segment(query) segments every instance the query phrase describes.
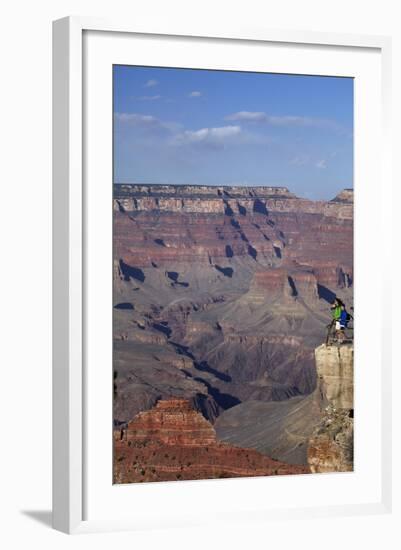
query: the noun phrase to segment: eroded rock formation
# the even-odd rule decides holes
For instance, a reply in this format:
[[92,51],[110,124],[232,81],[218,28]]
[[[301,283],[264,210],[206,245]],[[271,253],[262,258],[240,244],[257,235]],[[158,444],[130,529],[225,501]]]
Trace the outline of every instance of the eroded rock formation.
[[216,443],[216,434],[211,424],[199,413],[192,409],[189,400],[175,399],[170,400],[160,400],[152,410],[141,412],[131,421],[128,424],[125,434],[126,439],[134,445],[149,442],[168,445],[177,445],[206,446]]
[[315,356],[317,375],[322,385],[323,390],[330,404],[336,409],[344,409],[349,410],[353,409],[353,345],[347,344],[328,346],[324,344],[315,349]]
[[293,466],[272,459],[252,449],[238,448],[218,441],[212,425],[199,413],[192,409],[188,400],[160,400],[153,409],[139,414],[129,423],[126,429],[114,430],[114,483],[121,483],[199,479],[257,476],[309,473],[309,468],[305,466]]
[[313,473],[326,472],[344,472],[353,470],[353,344],[343,344],[330,346],[323,345],[315,350],[317,374],[322,390],[326,396],[329,403],[324,412],[323,417],[310,438],[308,448],[308,463]]
[[350,417],[349,411],[343,409],[339,410],[332,407],[328,406],[321,422],[315,430],[313,435],[309,441],[308,452],[308,464],[312,473],[344,472],[353,470],[353,418]]

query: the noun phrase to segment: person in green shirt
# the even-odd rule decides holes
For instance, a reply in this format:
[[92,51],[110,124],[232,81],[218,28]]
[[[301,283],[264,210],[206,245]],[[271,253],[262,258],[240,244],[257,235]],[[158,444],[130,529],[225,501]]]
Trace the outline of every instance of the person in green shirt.
[[337,341],[342,341],[345,337],[341,321],[341,314],[345,306],[343,302],[336,297],[331,306],[332,318],[332,325],[334,324]]
[[341,313],[342,308],[340,302],[338,298],[336,298],[331,306],[332,316],[333,320],[337,322],[340,319]]

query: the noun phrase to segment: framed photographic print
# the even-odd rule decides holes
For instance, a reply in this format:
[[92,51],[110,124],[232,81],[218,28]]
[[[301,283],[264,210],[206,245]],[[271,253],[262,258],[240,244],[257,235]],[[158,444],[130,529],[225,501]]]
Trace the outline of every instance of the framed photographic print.
[[[385,512],[389,507],[391,478],[388,441],[390,362],[382,326],[386,303],[383,293],[389,252],[382,240],[387,228],[382,201],[391,193],[388,154],[389,41],[385,38],[278,32],[217,32],[147,29],[83,18],[66,18],[54,23],[54,527],[67,532],[194,524],[209,521],[265,521],[272,517]],[[372,250],[384,259],[371,270]]]

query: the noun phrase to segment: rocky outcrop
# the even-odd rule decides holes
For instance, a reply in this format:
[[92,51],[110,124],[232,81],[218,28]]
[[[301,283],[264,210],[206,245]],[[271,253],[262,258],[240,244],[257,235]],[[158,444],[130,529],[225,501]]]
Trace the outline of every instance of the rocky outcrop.
[[327,406],[322,420],[309,441],[308,450],[308,459],[307,461],[312,473],[344,472],[353,470],[353,419],[346,409],[338,410],[331,406]]
[[141,412],[129,423],[125,432],[125,438],[134,445],[150,441],[154,443],[169,445],[177,445],[206,446],[216,443],[216,434],[211,424],[199,413],[193,410],[188,400],[176,399],[170,400],[160,400],[152,410]]
[[325,409],[321,421],[315,429],[309,441],[307,454],[308,458],[308,463],[313,473],[328,472],[341,472],[353,470],[353,345],[344,344],[339,346],[329,346],[323,345],[315,350],[316,366],[321,389],[329,403]]
[[330,202],[339,202],[353,204],[354,198],[354,194],[353,189],[344,189]]
[[315,273],[311,268],[307,269],[303,267],[296,269],[292,267],[279,267],[256,271],[252,280],[250,287],[250,297],[253,302],[276,301],[289,304],[298,298],[310,302],[316,302],[319,298],[317,279]]
[[322,385],[322,388],[330,404],[336,409],[344,409],[349,410],[353,409],[353,344],[334,345],[330,346],[323,344],[315,350],[315,356],[317,375]]
[[309,467],[290,465],[267,457],[252,449],[239,448],[218,441],[212,425],[199,413],[194,411],[188,401],[173,399],[158,402],[152,410],[137,415],[128,425],[126,429],[114,430],[114,483],[123,483],[193,479],[223,478],[309,473]]
[[294,297],[299,297],[308,302],[315,302],[319,299],[316,275],[312,269],[301,268],[288,273],[288,280]]
[[328,262],[329,261],[323,262],[315,261],[313,270],[316,276],[318,285],[322,286],[321,292],[327,291],[327,289],[340,289],[352,286],[353,276],[353,269],[352,265],[343,263],[340,265],[334,261]]

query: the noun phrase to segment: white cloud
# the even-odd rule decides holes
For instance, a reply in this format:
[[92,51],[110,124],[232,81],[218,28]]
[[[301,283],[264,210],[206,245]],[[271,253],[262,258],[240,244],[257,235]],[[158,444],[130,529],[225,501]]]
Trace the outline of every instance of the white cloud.
[[189,97],[199,97],[203,94],[199,91],[192,91],[191,93],[190,91]]
[[183,128],[181,124],[171,121],[164,121],[155,116],[148,114],[121,112],[117,112],[114,116],[117,123],[139,130],[146,131],[147,136],[146,139],[151,135],[158,138],[164,135],[169,145],[184,146],[203,146],[216,149],[223,148],[227,145],[233,144],[237,145],[242,144],[267,145],[272,142],[271,138],[244,130],[238,125],[229,125],[217,127],[207,127],[196,130],[187,130]]
[[315,165],[317,169],[326,169],[327,167],[327,163],[325,159],[321,159],[317,161]]
[[267,117],[266,113],[262,112],[257,112],[241,111],[232,114],[225,117],[226,120],[233,121],[250,121],[263,122],[267,121]]
[[182,145],[202,144],[214,147],[221,147],[228,143],[235,142],[241,135],[241,130],[240,126],[225,126],[221,127],[203,128],[195,131],[187,130],[175,136],[174,143]]
[[233,113],[225,117],[225,120],[231,121],[254,122],[263,123],[276,126],[291,126],[314,127],[337,129],[341,128],[336,122],[328,119],[313,117],[290,115],[277,116],[268,114],[264,112],[238,111],[240,112]]
[[156,117],[152,115],[146,115],[135,113],[115,113],[115,120],[121,123],[131,125],[129,126],[145,129],[153,130],[155,131],[160,130],[167,131],[171,133],[179,132],[181,125],[177,123],[173,122],[167,122],[163,121]]
[[127,122],[135,126],[146,127],[155,126],[159,126],[162,124],[160,120],[155,117],[151,115],[145,115],[134,113],[116,113],[115,116],[116,119],[121,122]]
[[154,79],[151,79],[147,81],[144,86],[145,87],[147,88],[156,86],[158,85],[158,81]]
[[288,115],[286,116],[269,116],[267,120],[269,124],[281,126],[294,126],[313,127],[317,127],[321,128],[326,127],[336,128],[337,124],[333,121],[326,119],[317,118],[302,116],[294,116]]
[[292,165],[299,166],[304,166],[311,165],[318,169],[322,170],[327,168],[327,159],[324,158],[315,160],[308,155],[300,154],[294,157],[290,160],[290,164]]

